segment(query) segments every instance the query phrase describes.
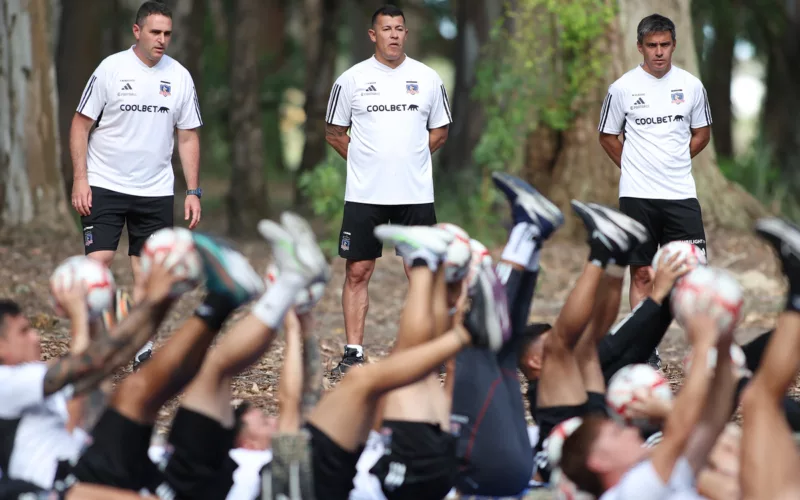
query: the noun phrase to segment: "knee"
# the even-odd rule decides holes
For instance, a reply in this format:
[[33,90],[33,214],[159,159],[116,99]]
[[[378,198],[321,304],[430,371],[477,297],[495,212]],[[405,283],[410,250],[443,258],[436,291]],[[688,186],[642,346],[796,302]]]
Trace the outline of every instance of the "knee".
[[631,267],[631,281],[633,285],[639,287],[646,286],[652,283],[653,278],[652,273],[652,268],[648,266],[643,266],[641,267]]
[[375,261],[369,260],[367,261],[348,261],[346,265],[346,284],[350,286],[366,286],[370,279],[374,269]]

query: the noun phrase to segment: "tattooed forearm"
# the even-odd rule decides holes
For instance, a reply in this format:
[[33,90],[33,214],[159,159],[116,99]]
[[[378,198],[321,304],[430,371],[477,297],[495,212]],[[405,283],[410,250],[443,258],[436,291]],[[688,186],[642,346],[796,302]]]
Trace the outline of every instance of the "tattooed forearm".
[[322,365],[319,347],[315,336],[304,337],[303,348],[303,378],[302,405],[302,413],[305,417],[317,404],[322,394],[322,382],[323,378]]
[[67,385],[74,384],[75,393],[79,394],[93,388],[117,367],[129,361],[135,353],[153,334],[168,310],[168,304],[155,304],[143,301],[111,332],[101,331],[82,354],[64,356],[51,366],[45,376],[44,385],[44,393],[48,395],[58,391]]
[[342,158],[347,159],[349,143],[350,143],[350,139],[347,133],[348,127],[329,124],[326,124],[326,140]]

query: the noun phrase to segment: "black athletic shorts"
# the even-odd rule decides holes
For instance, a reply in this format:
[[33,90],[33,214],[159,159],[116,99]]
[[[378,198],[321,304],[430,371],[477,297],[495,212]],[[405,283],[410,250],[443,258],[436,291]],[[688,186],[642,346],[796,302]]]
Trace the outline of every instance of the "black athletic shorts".
[[161,491],[172,491],[179,500],[201,499],[208,500],[225,500],[233,484],[233,474],[238,466],[229,455],[235,438],[233,429],[225,429],[218,421],[196,412],[180,407],[174,417],[168,441],[167,451],[159,467],[162,471],[164,481],[153,490],[157,494]]
[[456,437],[441,429],[440,425],[421,422],[409,422],[385,420],[380,432],[385,441],[386,452],[369,471],[379,479],[385,496],[390,500],[438,500],[444,498],[453,487],[458,473],[458,462],[456,458]]
[[98,187],[91,187],[92,203],[90,215],[81,217],[86,255],[95,251],[110,250],[115,251],[118,246],[123,227],[127,223],[129,243],[129,255],[138,256],[147,238],[158,230],[173,226],[173,212],[174,196],[149,197],[129,195]]
[[649,241],[639,246],[632,255],[629,264],[635,266],[649,266],[659,247],[673,241],[686,241],[695,245],[706,253],[706,240],[700,204],[696,198],[680,200],[662,200],[622,197],[619,201],[620,211],[644,225],[650,236]]
[[160,481],[161,476],[155,464],[149,459],[148,451],[154,426],[136,423],[109,407],[105,411],[92,431],[92,442],[79,459],[71,474],[72,478],[80,482],[102,485],[137,491],[143,488],[150,488]]
[[343,218],[339,241],[339,255],[343,258],[356,261],[365,260],[371,260],[381,257],[383,246],[382,241],[375,237],[374,230],[378,225],[391,224],[408,226],[417,225],[433,225],[437,223],[434,203],[402,205],[382,205],[359,203],[346,201],[344,207]]
[[313,471],[315,495],[317,499],[347,500],[353,487],[353,480],[357,472],[356,465],[364,448],[352,452],[345,450],[333,441],[323,432],[308,422],[304,427],[310,432],[311,458]]

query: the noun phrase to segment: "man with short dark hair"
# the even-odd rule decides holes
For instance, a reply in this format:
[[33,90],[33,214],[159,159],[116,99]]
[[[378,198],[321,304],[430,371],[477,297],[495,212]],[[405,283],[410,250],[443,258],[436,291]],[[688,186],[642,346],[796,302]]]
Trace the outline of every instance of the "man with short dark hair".
[[[73,165],[72,205],[81,216],[86,255],[107,265],[113,260],[124,224],[128,226],[129,252],[134,273],[134,301],[142,300],[143,282],[139,272],[139,255],[147,238],[160,229],[173,226],[174,176],[171,161],[174,145],[173,134],[177,128],[178,150],[188,188],[184,205],[186,220],[191,216],[190,229],[195,228],[200,219],[199,155],[200,149],[198,129],[202,124],[199,103],[191,75],[181,64],[166,55],[172,33],[172,12],[164,3],[148,1],[139,8],[132,30],[137,42],[129,49],[107,57],[93,73],[82,95],[71,125],[69,146]],[[153,344],[149,341],[135,357],[134,365],[150,357]]]
[[[645,226],[650,236],[649,241],[638,248],[630,259],[631,285],[629,295],[631,308],[635,308],[651,291],[653,284],[652,260],[659,246],[676,240],[691,242],[706,252],[706,236],[692,172],[692,158],[701,152],[710,142],[712,120],[705,88],[698,78],[672,64],[672,56],[676,46],[675,24],[669,19],[656,13],[641,20],[637,29],[637,44],[644,61],[611,85],[601,110],[599,126],[600,142],[607,154],[621,170],[619,193],[620,210]],[[660,361],[656,350],[650,364],[660,368]],[[624,135],[624,143],[617,138]]]
[[383,244],[372,232],[379,225],[389,223],[397,225],[431,225],[436,223],[431,155],[445,143],[452,118],[445,88],[440,77],[433,69],[407,56],[402,49],[408,33],[402,9],[389,5],[376,10],[368,33],[375,46],[374,56],[353,66],[337,79],[331,92],[326,118],[326,140],[347,162],[347,181],[338,255],[347,260],[342,300],[347,343],[341,363],[333,371],[341,375],[351,366],[364,361],[362,346],[366,316],[369,304],[368,286],[377,258],[381,256]]

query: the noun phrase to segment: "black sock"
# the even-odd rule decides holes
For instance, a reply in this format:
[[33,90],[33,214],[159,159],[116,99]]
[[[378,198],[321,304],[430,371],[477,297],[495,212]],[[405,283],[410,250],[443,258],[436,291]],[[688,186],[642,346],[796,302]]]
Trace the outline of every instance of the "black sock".
[[800,312],[800,277],[796,278],[789,275],[787,275],[789,283],[789,290],[787,298],[786,310],[791,311]]
[[202,303],[197,308],[194,314],[203,321],[213,330],[220,330],[228,316],[238,307],[233,300],[223,295],[209,292]]
[[590,242],[590,251],[588,261],[602,268],[606,267],[612,256],[609,249],[599,241],[592,239]]
[[423,258],[419,257],[415,257],[412,261],[410,265],[411,268],[420,267],[429,267],[429,265],[428,261]]

